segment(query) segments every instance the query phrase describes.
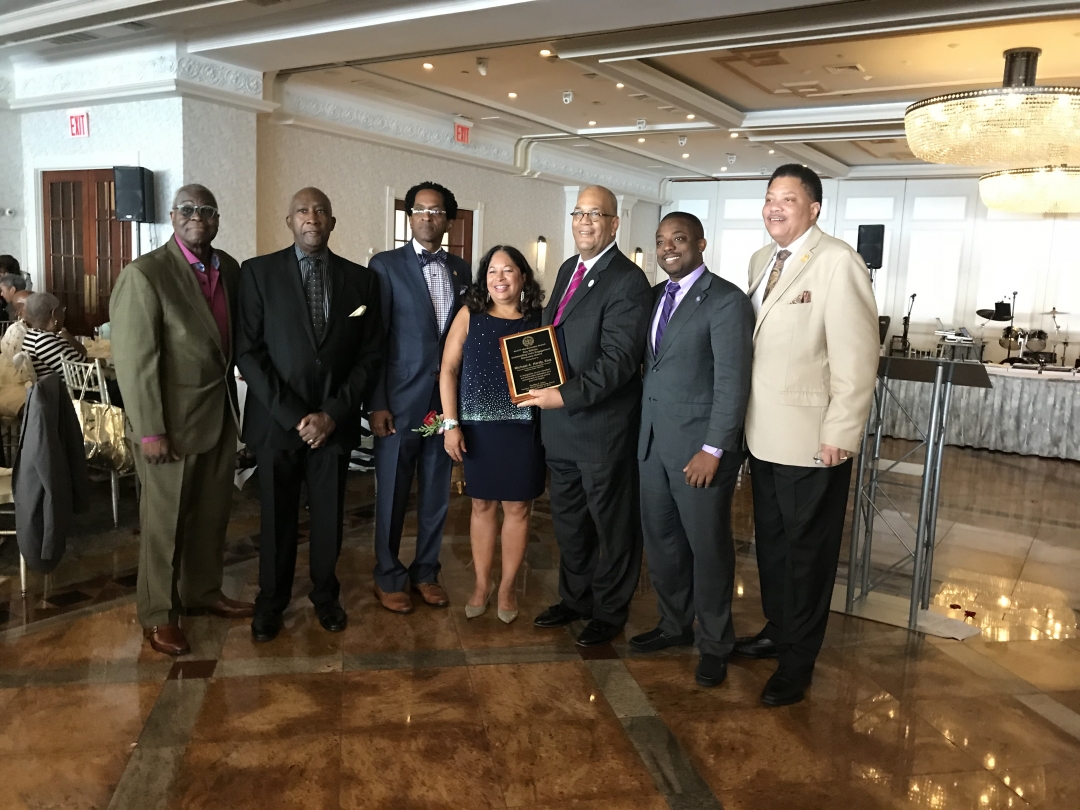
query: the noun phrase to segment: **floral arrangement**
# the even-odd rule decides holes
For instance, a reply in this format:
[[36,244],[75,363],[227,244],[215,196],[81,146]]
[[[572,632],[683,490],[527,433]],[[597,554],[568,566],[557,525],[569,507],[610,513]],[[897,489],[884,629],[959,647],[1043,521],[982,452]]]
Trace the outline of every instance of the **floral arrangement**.
[[426,437],[444,433],[444,425],[442,416],[432,409],[425,417],[420,427],[413,429],[413,432],[417,432]]

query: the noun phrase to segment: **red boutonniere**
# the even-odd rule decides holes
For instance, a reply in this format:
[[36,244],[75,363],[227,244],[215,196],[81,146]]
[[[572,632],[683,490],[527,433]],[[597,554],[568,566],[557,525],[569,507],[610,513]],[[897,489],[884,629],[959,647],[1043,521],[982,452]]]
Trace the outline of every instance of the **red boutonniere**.
[[443,425],[443,421],[441,416],[436,411],[432,410],[425,417],[420,427],[413,429],[413,432],[417,432],[426,437],[430,437],[442,433]]

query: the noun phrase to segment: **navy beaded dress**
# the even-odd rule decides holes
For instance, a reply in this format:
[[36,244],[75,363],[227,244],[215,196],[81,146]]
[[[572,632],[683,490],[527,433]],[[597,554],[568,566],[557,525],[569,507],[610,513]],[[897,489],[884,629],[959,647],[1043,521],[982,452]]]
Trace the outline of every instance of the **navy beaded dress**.
[[499,338],[539,327],[539,318],[502,319],[483,312],[470,314],[468,335],[464,344],[459,394],[459,419],[465,445],[464,466],[467,494],[473,498],[496,501],[530,501],[542,494],[545,487],[545,456],[534,425],[533,408],[519,408],[511,402],[500,350]]

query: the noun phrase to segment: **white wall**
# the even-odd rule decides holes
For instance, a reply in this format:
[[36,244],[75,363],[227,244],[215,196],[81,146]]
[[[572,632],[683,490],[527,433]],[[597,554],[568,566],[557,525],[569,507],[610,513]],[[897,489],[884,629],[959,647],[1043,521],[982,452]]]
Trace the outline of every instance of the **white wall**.
[[183,99],[183,182],[205,184],[216,196],[220,211],[220,229],[215,244],[241,261],[256,254],[256,115],[253,111],[224,106],[196,99]]
[[[42,248],[41,220],[42,204],[41,172],[50,170],[108,168],[118,165],[142,165],[155,172],[157,216],[158,223],[167,223],[172,192],[182,183],[183,143],[182,101],[179,97],[88,106],[90,137],[74,138],[69,136],[66,110],[28,111],[20,115],[22,147],[23,210],[32,214],[25,219],[27,266],[32,271],[36,290],[44,289],[40,252]],[[158,244],[172,232],[165,224],[157,228],[144,228],[144,248]]]
[[[23,228],[25,220],[25,211],[23,195],[22,161],[22,141],[20,125],[17,114],[10,111],[0,110],[0,158],[0,254],[14,255],[27,270]],[[6,216],[6,209],[14,210],[14,216]]]
[[[875,274],[875,289],[880,313],[892,316],[890,334],[899,334],[910,294],[916,294],[910,336],[914,348],[930,349],[938,342],[933,333],[939,318],[946,327],[965,327],[986,341],[985,360],[1001,360],[1006,352],[996,344],[1005,323],[986,323],[974,313],[977,308],[988,308],[1017,291],[1016,327],[1047,330],[1051,350],[1056,340],[1070,339],[1069,361],[1076,358],[1076,337],[1080,335],[1080,255],[1074,247],[1080,243],[1080,216],[1014,216],[986,209],[979,200],[977,178],[902,180],[825,180],[825,202],[820,223],[824,230],[855,245],[859,224],[886,224],[883,268]],[[688,210],[702,217],[709,243],[705,258],[712,270],[746,289],[748,260],[753,251],[769,242],[760,215],[767,180],[671,184],[672,201],[662,211]],[[1056,333],[1050,316],[1040,314],[1053,308],[1074,314],[1058,318],[1063,331]]]
[[304,186],[317,186],[330,197],[338,223],[330,247],[349,259],[366,264],[372,250],[378,252],[389,247],[386,242],[388,208],[387,187],[403,192],[415,183],[430,180],[441,183],[453,191],[457,199],[483,202],[482,244],[474,244],[474,256],[478,258],[489,246],[500,243],[515,245],[533,262],[536,237],[544,235],[548,243],[545,286],[549,286],[564,257],[563,232],[566,200],[562,185],[514,176],[487,169],[315,131],[280,125],[262,118],[258,124],[258,251],[263,253],[282,248],[292,240],[284,220],[291,195]]

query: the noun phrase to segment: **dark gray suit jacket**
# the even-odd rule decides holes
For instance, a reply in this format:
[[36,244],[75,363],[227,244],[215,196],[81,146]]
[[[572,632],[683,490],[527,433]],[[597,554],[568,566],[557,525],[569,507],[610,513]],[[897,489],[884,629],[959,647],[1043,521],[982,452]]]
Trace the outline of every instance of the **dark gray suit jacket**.
[[428,412],[433,409],[439,410],[439,371],[446,332],[458,310],[470,282],[469,264],[459,257],[448,254],[447,266],[455,293],[455,303],[445,324],[438,324],[428,288],[414,248],[411,242],[399,248],[377,254],[370,260],[370,268],[378,275],[381,304],[381,319],[385,334],[384,366],[377,379],[370,406],[370,411],[387,410],[392,412],[398,434],[405,434],[419,426]]
[[749,297],[737,287],[707,270],[684,295],[666,327],[658,354],[654,354],[651,338],[651,323],[663,299],[666,281],[654,287],[654,305],[647,329],[649,337],[646,351],[642,415],[637,457],[643,461],[653,446],[667,466],[681,470],[705,444],[723,450],[722,465],[741,464],[744,420],[749,394],[755,317]]
[[[541,434],[549,458],[583,462],[610,462],[633,457],[641,400],[641,365],[652,296],[646,276],[639,267],[613,246],[592,268],[564,310],[562,322],[556,329],[568,378],[561,390],[565,408],[541,412]],[[550,326],[580,259],[575,255],[562,264],[541,322]]]
[[66,548],[66,539],[74,530],[74,513],[84,512],[88,506],[87,479],[83,435],[66,387],[58,374],[48,374],[35,384],[27,395],[17,457],[14,465],[12,483],[18,546],[30,569],[37,571],[52,571],[60,561]]

